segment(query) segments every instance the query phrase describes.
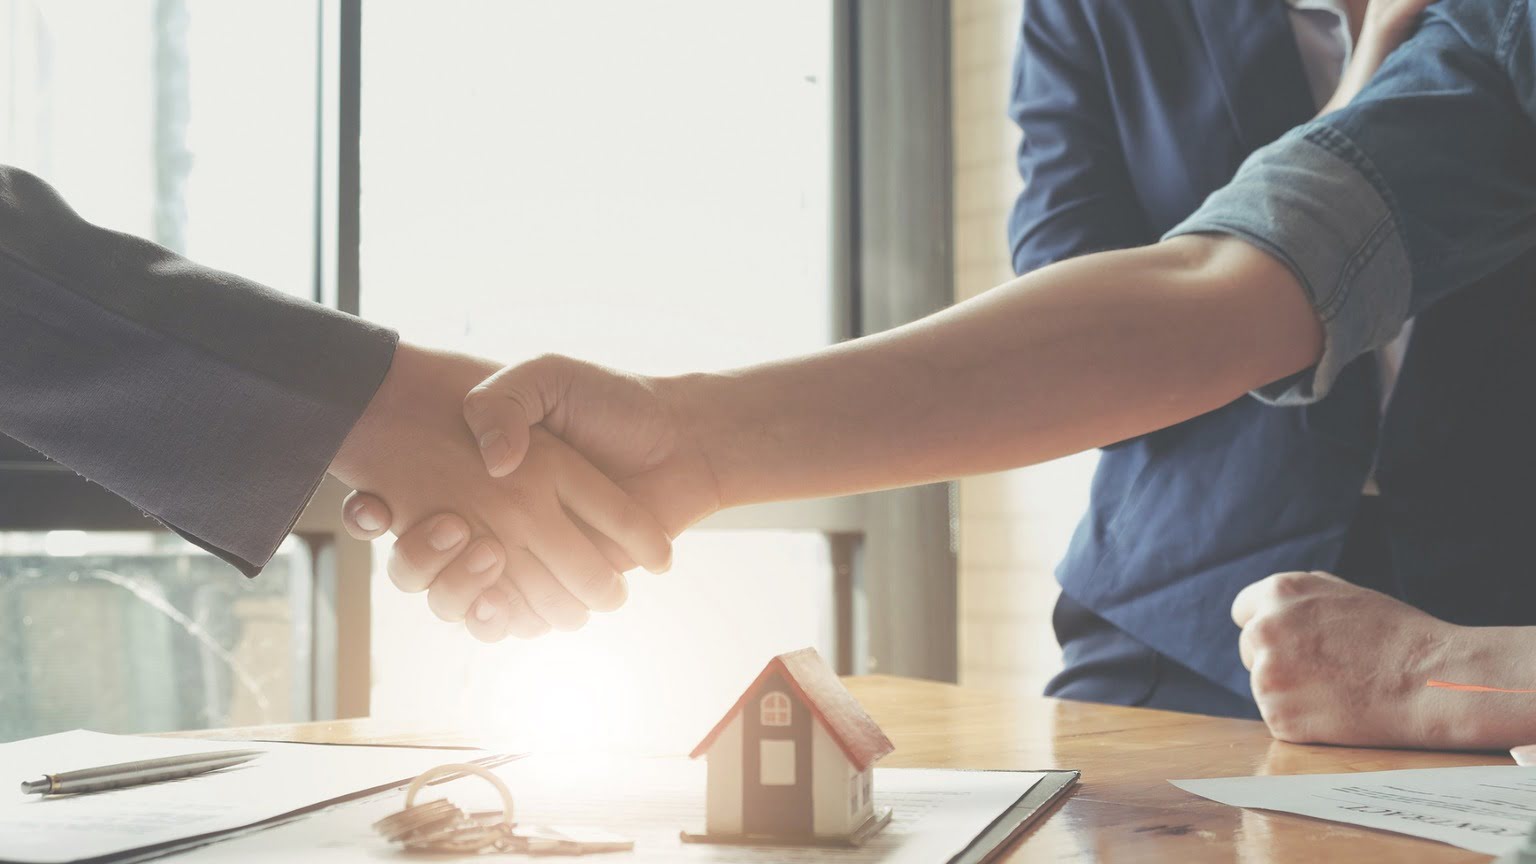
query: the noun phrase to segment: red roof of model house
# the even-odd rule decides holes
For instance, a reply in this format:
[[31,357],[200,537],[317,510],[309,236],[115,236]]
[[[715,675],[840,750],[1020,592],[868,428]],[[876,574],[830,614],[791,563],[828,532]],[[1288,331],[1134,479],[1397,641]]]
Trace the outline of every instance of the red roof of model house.
[[777,670],[799,696],[801,700],[822,723],[856,770],[861,772],[895,748],[893,744],[837,677],[832,669],[813,648],[805,648],[773,658],[731,708],[690,754],[691,758],[697,758],[705,753],[736,714],[741,711],[748,698],[769,675]]

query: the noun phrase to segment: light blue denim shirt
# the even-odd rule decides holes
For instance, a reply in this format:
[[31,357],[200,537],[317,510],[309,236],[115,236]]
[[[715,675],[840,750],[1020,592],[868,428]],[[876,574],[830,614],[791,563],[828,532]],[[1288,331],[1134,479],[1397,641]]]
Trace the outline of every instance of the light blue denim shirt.
[[1321,398],[1347,362],[1392,340],[1406,320],[1450,293],[1481,281],[1536,245],[1536,41],[1527,0],[1443,0],[1429,7],[1416,34],[1390,56],[1364,91],[1346,107],[1296,129],[1248,158],[1230,184],[1212,194],[1197,212],[1164,236],[1213,232],[1237,236],[1278,258],[1293,271],[1325,326],[1325,351],[1315,367],[1262,388],[1254,395],[1277,404],[1300,404]]

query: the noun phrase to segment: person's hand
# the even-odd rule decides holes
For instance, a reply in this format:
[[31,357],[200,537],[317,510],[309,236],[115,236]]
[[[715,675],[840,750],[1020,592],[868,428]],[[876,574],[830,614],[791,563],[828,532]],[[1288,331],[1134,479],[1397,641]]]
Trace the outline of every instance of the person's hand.
[[495,368],[493,363],[401,345],[387,376],[332,463],[331,472],[348,485],[386,497],[395,505],[381,516],[360,512],[353,501],[345,507],[349,523],[405,532],[392,554],[388,573],[403,591],[427,590],[430,609],[444,620],[463,620],[477,598],[484,600],[467,626],[480,639],[498,639],[507,634],[534,635],[549,628],[574,629],[586,621],[588,610],[615,609],[627,593],[619,569],[634,561],[654,570],[664,570],[670,563],[670,537],[649,513],[573,450],[543,431],[530,433],[522,468],[516,478],[490,478],[462,421],[463,395]]
[[1347,104],[1359,93],[1379,68],[1388,55],[1414,33],[1420,14],[1435,0],[1370,0],[1349,62],[1334,93],[1319,114],[1326,114]]
[[[607,474],[672,537],[721,506],[715,478],[703,449],[694,437],[692,425],[668,393],[666,381],[625,374],[565,357],[549,356],[499,371],[474,388],[463,401],[463,413],[483,458],[483,472],[516,480],[526,469],[531,448],[547,430],[558,436]],[[344,505],[344,521],[352,535],[364,539],[383,534],[384,527],[404,521],[388,504],[389,496],[354,493]],[[440,554],[391,558],[391,574],[398,582],[426,586],[464,569],[464,552],[447,550]],[[482,639],[495,632],[494,624],[507,616],[503,598],[493,591],[476,603],[468,626]],[[397,548],[418,549],[428,545],[432,523],[419,523],[399,536]],[[622,553],[599,541],[612,560]],[[530,635],[525,629],[513,635]]]
[[[607,474],[671,537],[720,507],[715,478],[704,451],[693,436],[691,425],[668,394],[665,380],[633,376],[563,357],[551,356],[501,370],[470,391],[461,407],[483,458],[481,471],[516,482],[526,470],[539,442],[552,432]],[[436,521],[411,522],[390,506],[390,496],[358,492],[349,497],[342,512],[349,533],[367,540],[402,522],[412,527],[399,535],[396,549],[429,550]],[[469,551],[458,545],[439,552],[392,556],[389,572],[397,582],[413,586],[432,585],[465,570]],[[508,618],[507,599],[493,589],[475,605],[468,625],[478,638],[500,638],[496,623]],[[648,561],[597,537],[593,539],[622,571],[624,554],[657,571]],[[537,627],[507,630],[517,636],[534,635]]]
[[1441,675],[1456,652],[1460,629],[1394,599],[1319,571],[1276,574],[1246,587],[1234,600],[1231,616],[1242,630],[1238,645],[1262,716],[1274,736],[1284,741],[1379,746],[1435,747],[1464,745],[1442,721],[1445,693],[1425,687],[1427,681]]
[[499,478],[513,473],[523,460],[533,426],[544,427],[580,452],[650,510],[672,537],[721,506],[718,483],[699,435],[698,424],[674,395],[673,379],[652,378],[621,372],[562,356],[548,356],[501,370],[467,393],[462,414],[480,448],[487,472]]

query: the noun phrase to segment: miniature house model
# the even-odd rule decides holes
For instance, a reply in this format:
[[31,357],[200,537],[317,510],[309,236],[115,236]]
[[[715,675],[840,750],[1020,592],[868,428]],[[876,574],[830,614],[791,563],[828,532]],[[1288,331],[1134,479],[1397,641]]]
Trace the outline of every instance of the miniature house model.
[[690,755],[707,757],[706,834],[683,836],[694,842],[774,843],[816,845],[858,845],[881,829],[890,819],[890,809],[875,810],[872,799],[873,764],[893,749],[893,745],[815,650],[808,648],[775,657]]

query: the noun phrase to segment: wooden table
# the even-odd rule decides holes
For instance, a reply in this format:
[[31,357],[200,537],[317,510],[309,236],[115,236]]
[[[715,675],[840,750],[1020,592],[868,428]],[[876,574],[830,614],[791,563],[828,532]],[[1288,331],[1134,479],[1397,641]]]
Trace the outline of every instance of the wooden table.
[[[1054,767],[1081,769],[1084,778],[1070,798],[1013,849],[1010,861],[1211,862],[1486,862],[1490,858],[1426,841],[1289,815],[1236,809],[1193,796],[1168,784],[1165,780],[1255,774],[1324,773],[1511,763],[1507,755],[1374,750],[1291,745],[1274,741],[1261,723],[1147,710],[1011,696],[932,682],[873,676],[848,679],[849,687],[887,731],[897,748],[882,766],[1028,769]],[[368,719],[222,730],[210,737],[271,739],[315,742],[450,744],[473,743],[450,731],[405,730]]]

